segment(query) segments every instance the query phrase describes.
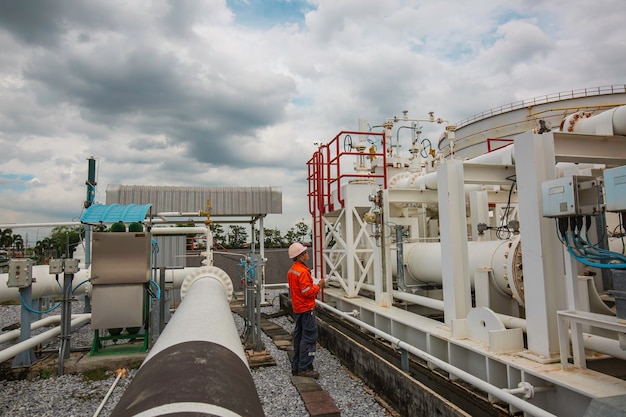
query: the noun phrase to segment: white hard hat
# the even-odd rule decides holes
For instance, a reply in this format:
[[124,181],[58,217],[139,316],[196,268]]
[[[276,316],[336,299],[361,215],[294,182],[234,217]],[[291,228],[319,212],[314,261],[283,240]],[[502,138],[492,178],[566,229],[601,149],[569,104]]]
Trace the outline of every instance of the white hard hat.
[[307,250],[307,249],[302,243],[296,242],[289,246],[288,253],[290,259],[293,259]]

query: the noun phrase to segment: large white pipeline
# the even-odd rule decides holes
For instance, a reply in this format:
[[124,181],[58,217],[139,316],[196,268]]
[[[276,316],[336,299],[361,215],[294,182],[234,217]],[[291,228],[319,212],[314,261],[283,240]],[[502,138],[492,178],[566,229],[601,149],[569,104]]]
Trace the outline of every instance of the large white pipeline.
[[[35,299],[51,296],[59,296],[63,294],[61,288],[63,275],[59,274],[59,281],[55,274],[49,274],[49,265],[35,265],[32,269],[33,284],[32,285],[32,298]],[[151,232],[154,235],[206,234],[208,243],[212,238],[210,229],[206,227],[154,227]],[[16,301],[20,300],[18,288],[11,287],[7,287],[8,273],[0,274],[0,302],[12,301]],[[173,283],[173,288],[179,288],[185,277],[197,269],[198,267],[183,268],[185,269],[166,270],[166,283]],[[73,285],[73,291],[85,281],[90,279],[91,273],[90,269],[80,269],[74,276]],[[90,285],[84,285],[79,291],[90,291]],[[210,250],[206,260],[211,264]]]
[[111,414],[112,417],[133,416],[191,415],[234,416],[265,416],[247,362],[230,308],[228,299],[232,294],[232,283],[225,271],[213,266],[202,268],[185,278],[181,291],[182,299],[181,303]]
[[[63,294],[55,275],[49,274],[47,265],[37,265],[33,267],[33,276],[36,280],[32,285],[33,299],[49,296],[59,296]],[[180,269],[169,269],[165,271],[165,282],[175,288],[180,288],[185,277],[200,267],[188,267]],[[0,274],[0,302],[13,301],[20,300],[18,288],[13,288],[7,287],[6,282],[8,278],[8,274]],[[83,282],[89,279],[91,272],[89,268],[76,273],[73,282],[73,291]],[[86,292],[89,288],[89,285],[84,285]],[[79,293],[83,289],[78,289]],[[62,279],[62,275],[58,278]]]
[[626,106],[621,106],[603,112],[592,117],[590,112],[577,112],[566,117],[561,124],[561,129],[563,132],[598,135],[626,135]]

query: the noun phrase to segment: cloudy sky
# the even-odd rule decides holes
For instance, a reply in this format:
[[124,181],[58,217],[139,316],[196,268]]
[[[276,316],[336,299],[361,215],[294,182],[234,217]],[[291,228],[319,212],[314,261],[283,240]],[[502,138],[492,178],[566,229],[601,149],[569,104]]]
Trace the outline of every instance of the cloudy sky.
[[77,220],[82,212],[89,155],[98,159],[98,201],[104,203],[106,185],[282,186],[284,215],[269,215],[265,225],[286,231],[302,218],[309,220],[306,195],[306,163],[315,148],[314,142],[326,142],[341,130],[356,130],[359,117],[376,125],[406,109],[412,117],[426,117],[429,110],[453,123],[479,112],[517,100],[573,89],[626,83],[626,3],[622,0],[445,0],[118,0],[96,1],[60,0],[0,0],[0,223]]

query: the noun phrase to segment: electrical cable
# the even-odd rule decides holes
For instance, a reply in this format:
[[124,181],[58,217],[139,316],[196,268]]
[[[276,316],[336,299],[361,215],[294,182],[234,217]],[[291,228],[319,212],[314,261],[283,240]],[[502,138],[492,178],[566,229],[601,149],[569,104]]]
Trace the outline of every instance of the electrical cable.
[[[512,182],[509,192],[506,206],[501,221],[501,225],[496,227],[496,238],[500,240],[506,240],[511,237],[512,233],[508,226],[508,218],[510,214],[511,209],[511,205],[512,195],[516,186],[516,175],[510,176],[505,178]],[[503,230],[507,232],[506,236],[502,235]]]
[[149,291],[150,289],[150,285],[156,287],[156,294],[152,293],[154,295],[152,298],[153,300],[157,300],[161,298],[161,288],[158,283],[154,280],[150,280],[149,283]]
[[[575,217],[556,219],[557,229],[557,235],[560,240],[572,257],[582,264],[593,267],[603,269],[626,269],[626,256],[591,245],[584,239],[580,237],[585,219],[581,216]],[[591,220],[588,216],[586,228],[590,227]]]

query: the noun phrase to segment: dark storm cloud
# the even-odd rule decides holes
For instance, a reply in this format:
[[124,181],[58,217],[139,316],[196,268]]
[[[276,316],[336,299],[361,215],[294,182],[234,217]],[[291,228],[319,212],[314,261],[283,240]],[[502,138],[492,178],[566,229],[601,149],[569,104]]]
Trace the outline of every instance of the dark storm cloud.
[[90,54],[69,53],[65,55],[55,52],[42,53],[33,58],[22,74],[32,82],[39,101],[49,106],[64,102],[80,108],[82,117],[90,121],[113,128],[130,127],[141,133],[167,136],[174,143],[182,143],[197,160],[214,164],[245,164],[233,141],[235,136],[254,136],[256,130],[272,124],[280,119],[295,87],[291,79],[270,73],[252,74],[244,68],[214,68],[210,65],[200,69],[181,62],[174,53],[162,52],[147,46],[137,46],[126,51],[108,46],[94,49]]
[[43,0],[35,1],[19,1],[5,0],[0,3],[0,27],[12,33],[14,37],[28,44],[50,45],[56,42],[58,38],[64,31],[64,7],[62,2],[47,1]]
[[107,12],[109,6],[105,3],[100,4],[96,2],[90,3],[67,0],[0,0],[0,29],[11,33],[13,37],[26,44],[48,47],[58,45],[62,36],[71,28],[77,27],[92,30],[96,28],[110,25],[112,19],[115,14]]

